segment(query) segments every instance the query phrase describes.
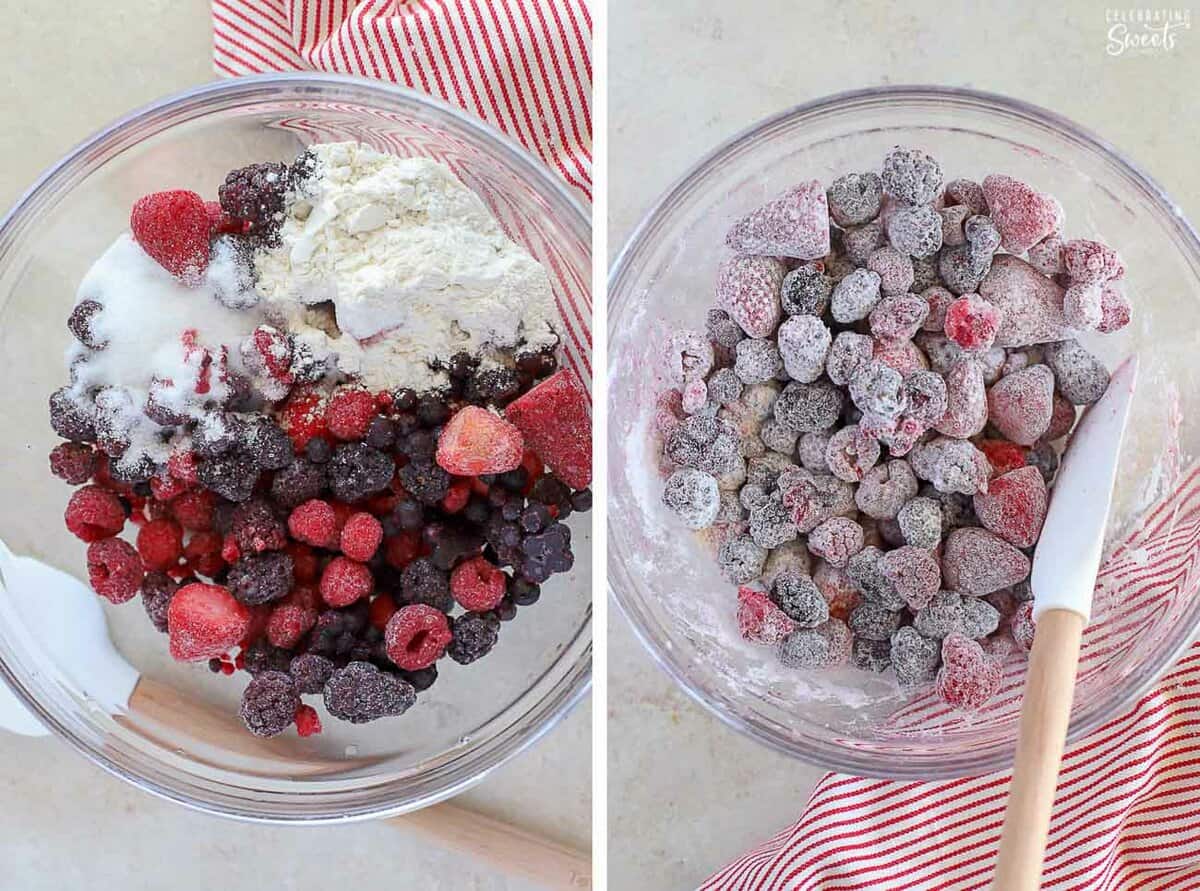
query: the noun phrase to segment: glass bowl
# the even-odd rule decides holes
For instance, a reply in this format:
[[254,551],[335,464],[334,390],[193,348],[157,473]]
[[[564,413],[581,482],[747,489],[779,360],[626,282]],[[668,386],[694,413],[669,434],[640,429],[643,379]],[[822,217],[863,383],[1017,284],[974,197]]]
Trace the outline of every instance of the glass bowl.
[[[62,515],[70,490],[49,474],[45,455],[56,442],[47,422],[46,395],[66,380],[62,354],[69,340],[65,325],[80,278],[92,261],[127,225],[132,202],[149,191],[185,187],[213,197],[227,170],[261,160],[290,160],[313,141],[358,140],[398,154],[431,156],[444,161],[488,202],[509,233],[549,267],[564,323],[567,358],[586,378],[590,265],[590,219],[557,177],[504,137],[477,120],[431,98],[397,87],[345,77],[300,74],[245,78],[206,85],[136,111],[76,148],[41,177],[0,223],[0,368],[6,383],[1,401],[6,422],[0,479],[0,539],[12,549],[84,578],[84,547],[63,528]],[[405,716],[354,727],[323,714],[324,733],[301,740],[292,732],[249,748],[235,716],[247,675],[213,676],[203,664],[175,664],[136,599],[120,607],[104,606],[112,639],[122,656],[189,715],[225,715],[233,720],[227,733],[211,738],[184,721],[165,724],[137,710],[111,716],[84,695],[24,633],[11,593],[0,588],[0,675],[45,725],[96,763],[152,793],[217,814],[272,821],[328,821],[403,813],[456,794],[532,743],[583,697],[589,685],[591,652],[590,531],[586,516],[572,522],[577,558],[574,570],[547,583],[541,601],[503,628],[501,645],[478,667],[450,666]]]
[[[1129,269],[1125,287],[1134,307],[1134,323],[1115,336],[1084,340],[1111,368],[1123,354],[1140,353],[1142,373],[1108,533],[1110,568],[1124,559],[1126,569],[1157,556],[1171,535],[1187,543],[1169,575],[1135,592],[1101,583],[1085,645],[1070,731],[1071,739],[1093,730],[1131,704],[1195,637],[1200,617],[1196,567],[1185,556],[1200,532],[1169,511],[1148,537],[1140,519],[1182,479],[1200,446],[1200,395],[1195,350],[1200,321],[1200,243],[1179,209],[1152,180],[1105,142],[1058,115],[1000,96],[944,88],[902,87],[840,94],[783,112],[736,136],[704,158],[668,190],[631,236],[611,270],[609,297],[609,570],[611,591],[649,652],[684,689],[727,724],[774,748],[826,768],[869,776],[933,779],[983,773],[1011,764],[1025,655],[1009,656],[1005,691],[976,716],[950,713],[927,694],[913,698],[900,692],[890,672],[878,677],[848,668],[822,674],[786,671],[769,651],[744,642],[736,630],[734,589],[717,573],[710,541],[687,530],[660,502],[662,485],[653,426],[655,397],[665,388],[659,366],[665,337],[673,327],[703,328],[727,227],[737,218],[802,179],[830,180],[849,171],[877,170],[884,154],[896,143],[924,148],[938,158],[948,179],[1005,172],[1058,196],[1065,206],[1068,237],[1098,237],[1118,247]],[[1130,533],[1143,537],[1120,546]]]

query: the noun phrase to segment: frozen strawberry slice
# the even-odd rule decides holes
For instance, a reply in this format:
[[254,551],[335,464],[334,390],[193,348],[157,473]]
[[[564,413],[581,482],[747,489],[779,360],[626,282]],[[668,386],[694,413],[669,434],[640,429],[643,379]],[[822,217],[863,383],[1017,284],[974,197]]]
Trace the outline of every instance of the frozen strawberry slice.
[[589,396],[573,373],[564,368],[533,388],[508,406],[505,413],[508,420],[524,434],[526,444],[562,482],[576,489],[587,488],[592,478],[592,453],[590,403]]
[[134,238],[147,254],[176,277],[187,280],[197,280],[207,267],[210,256],[210,236],[213,226],[209,212],[201,196],[194,192],[183,190],[173,190],[148,194],[137,201],[132,210],[130,224]]
[[461,476],[474,476],[510,471],[520,466],[524,448],[524,441],[521,430],[508,421],[482,407],[466,406],[456,413],[445,426],[439,438],[436,456],[437,464],[450,473]]
[[1034,466],[1026,466],[992,479],[987,493],[977,493],[974,497],[975,512],[983,526],[1017,547],[1028,548],[1037,542],[1047,512],[1048,500],[1046,486],[1040,470]]
[[251,614],[247,607],[236,600],[227,588],[215,584],[193,583],[181,587],[172,598],[168,612],[169,648],[172,657],[179,661],[197,661],[220,656],[239,643],[247,633],[251,623]]

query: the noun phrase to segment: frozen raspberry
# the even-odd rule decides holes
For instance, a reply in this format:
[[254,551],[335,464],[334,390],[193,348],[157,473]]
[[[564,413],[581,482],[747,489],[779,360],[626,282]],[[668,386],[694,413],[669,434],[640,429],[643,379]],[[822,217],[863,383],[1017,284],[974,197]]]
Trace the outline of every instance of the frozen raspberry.
[[456,602],[466,610],[476,612],[485,612],[495,608],[504,596],[506,588],[506,575],[482,556],[477,556],[458,565],[451,574],[450,579],[451,592]]
[[366,562],[374,555],[383,539],[383,529],[379,521],[369,513],[360,512],[351,516],[343,525],[340,535],[340,549],[345,556],[355,561]]
[[782,474],[778,480],[783,504],[800,533],[806,534],[826,520],[834,516],[845,515],[854,509],[854,488],[850,484],[831,475],[814,474],[803,471],[785,478]]
[[346,607],[369,594],[373,585],[373,579],[370,571],[364,564],[356,562],[345,557],[337,557],[328,564],[322,574],[320,582],[320,590],[323,600],[332,607]]
[[884,246],[873,251],[867,259],[866,268],[880,275],[881,289],[885,295],[894,296],[907,294],[914,282],[913,264],[911,258],[890,246]]
[[119,498],[111,492],[97,485],[87,485],[75,491],[69,501],[64,515],[67,529],[84,542],[91,542],[117,535],[122,529],[126,520],[125,511]]
[[945,246],[955,246],[963,244],[966,240],[964,229],[964,224],[967,218],[973,215],[974,211],[966,205],[949,204],[938,211],[942,221],[942,241]]
[[1103,320],[1101,289],[1101,283],[1091,283],[1089,284],[1074,284],[1067,288],[1064,294],[1063,313],[1067,323],[1073,328],[1080,331],[1093,330],[1099,327]]
[[374,395],[366,390],[356,389],[345,389],[337,392],[329,400],[325,407],[325,417],[327,430],[339,440],[348,441],[360,440],[365,437],[371,422],[376,416],[377,409]]
[[[888,420],[886,429],[880,429],[877,435],[880,442],[887,447],[890,456],[896,458],[906,457],[928,431],[928,427],[926,423],[909,416],[905,416],[898,419]],[[864,425],[869,419],[869,415],[860,420],[860,427],[864,430],[868,428]]]
[[288,529],[293,538],[316,547],[327,548],[336,548],[339,538],[339,532],[336,515],[331,505],[324,501],[314,499],[297,506],[288,517]]
[[196,281],[208,266],[210,252],[211,223],[203,199],[193,191],[175,190],[154,193],[144,196],[134,204],[131,215],[130,225],[134,240],[160,265],[176,277],[189,281]]
[[991,467],[991,477],[994,478],[1027,465],[1026,450],[1019,446],[1006,440],[984,439],[976,443],[978,449],[983,453]]
[[872,354],[875,361],[896,371],[904,378],[917,371],[929,369],[929,364],[923,353],[911,340],[896,340],[874,339]]
[[942,436],[917,446],[910,454],[908,460],[915,475],[919,478],[931,482],[938,493],[960,493],[964,495],[972,495],[980,491],[986,491],[991,473],[991,468],[985,456],[971,442]]
[[987,423],[988,411],[987,397],[982,369],[979,363],[965,356],[954,363],[944,377],[947,394],[946,412],[934,427],[938,432],[951,437],[965,439],[978,434]]
[[1116,283],[1112,282],[1104,282],[1101,287],[1101,320],[1096,327],[1097,331],[1103,334],[1113,333],[1127,326],[1131,319],[1132,311],[1129,302]]
[[248,608],[234,599],[229,590],[223,586],[200,583],[194,583],[182,586],[172,598],[168,612],[170,651],[173,658],[180,661],[199,661],[223,655],[243,639],[251,623],[251,614]]
[[1120,279],[1124,274],[1124,266],[1117,252],[1103,243],[1084,239],[1073,239],[1062,245],[1062,260],[1065,270],[1073,285],[1097,284],[1114,279]]
[[739,585],[756,579],[762,572],[767,556],[767,550],[759,546],[749,536],[728,539],[719,548],[717,558],[719,568],[723,576],[732,583]]
[[907,341],[919,331],[929,310],[928,304],[922,299],[911,295],[886,296],[870,313],[870,325],[872,333],[877,337],[889,341]]
[[[842,239],[845,258],[853,267],[864,267],[871,254],[877,249],[885,245],[886,239],[883,219],[875,219],[863,225],[848,228],[843,232]],[[854,270],[851,268],[843,275],[834,279],[839,282],[853,274]],[[827,272],[831,271],[827,264]]]
[[702,380],[712,368],[714,363],[714,353],[712,344],[704,335],[697,331],[683,329],[673,331],[666,341],[666,370],[668,379],[677,386],[681,386],[690,381]]
[[947,308],[944,329],[946,336],[963,350],[971,352],[987,351],[991,346],[1001,323],[1001,313],[997,307],[974,294],[967,294],[958,298]]
[[783,369],[783,365],[779,350],[773,340],[754,338],[748,338],[739,342],[735,350],[735,359],[734,370],[738,377],[746,384],[764,383],[777,377]]
[[182,551],[189,571],[193,574],[214,577],[225,567],[226,563],[221,553],[223,541],[219,533],[209,531],[192,533]]
[[887,218],[886,227],[888,240],[895,249],[909,257],[928,258],[933,256],[942,248],[942,221],[937,211],[928,206],[897,207]]
[[712,343],[731,350],[745,335],[737,323],[733,321],[725,310],[717,308],[708,309],[706,320],[706,334]]
[[876,519],[894,519],[903,505],[918,493],[918,483],[907,462],[900,459],[892,459],[871,469],[863,478],[855,495],[856,504],[863,513]]
[[740,254],[762,255],[810,260],[825,256],[830,251],[829,216],[825,191],[816,179],[795,186],[735,222],[726,235],[726,245]]
[[942,642],[942,656],[943,666],[937,674],[936,689],[939,697],[949,705],[968,710],[980,710],[999,689],[1001,682],[1001,666],[999,660],[987,655],[978,643],[958,634],[952,634]]
[[171,515],[186,529],[190,531],[203,531],[211,528],[216,500],[214,493],[202,490],[194,490],[182,494],[171,501],[169,508]]
[[1011,629],[1013,638],[1018,645],[1027,652],[1031,649],[1035,635],[1036,625],[1033,614],[1034,603],[1031,599],[1019,604],[1011,620]]
[[437,463],[448,472],[462,476],[475,476],[483,474],[506,472],[520,466],[524,448],[524,440],[520,431],[512,424],[484,408],[476,406],[465,406],[453,416],[443,429],[438,441]]
[[401,715],[416,702],[416,691],[412,684],[394,674],[380,671],[378,667],[368,662],[352,661],[343,668],[336,670],[325,684],[323,696],[326,709],[335,717],[357,725],[385,717]]
[[843,227],[860,225],[868,222],[878,216],[882,205],[883,193],[883,185],[879,176],[871,172],[861,174],[855,173],[843,175],[832,182],[826,194],[829,214],[837,225]]
[[717,482],[713,477],[693,468],[682,468],[671,474],[666,483],[663,493],[663,502],[682,519],[689,529],[701,529],[711,525],[715,520],[720,504],[719,492]]
[[1018,583],[1028,577],[1030,570],[1029,560],[1022,552],[993,533],[980,528],[964,528],[953,530],[945,541],[942,564],[947,587],[965,594],[983,596]]
[[1035,467],[1026,466],[992,479],[988,492],[974,495],[975,512],[984,527],[1019,548],[1032,547],[1038,540],[1046,514],[1048,501],[1046,486],[1039,470]]
[[562,369],[541,382],[507,406],[504,416],[524,435],[525,447],[534,452],[558,479],[576,490],[590,486],[592,472],[592,455],[590,398],[572,371]]
[[916,610],[925,606],[941,588],[941,573],[937,560],[928,550],[910,545],[905,545],[883,555],[880,562],[880,570],[911,609]]
[[721,263],[717,272],[716,301],[718,306],[728,312],[733,321],[750,337],[769,337],[778,325],[782,312],[779,296],[786,269],[779,259],[761,256],[739,256],[729,258]]
[[850,557],[862,550],[864,542],[862,527],[853,520],[843,517],[836,517],[827,520],[813,530],[808,536],[808,547],[816,555],[822,558],[830,565],[839,568],[845,567]]
[[1054,378],[1049,368],[1044,365],[1037,365],[1004,377],[991,387],[987,394],[988,420],[1004,437],[1020,445],[1033,445],[1048,429],[1053,409]]
[[[809,315],[797,315],[785,320],[778,330],[778,354],[782,360],[782,367],[792,379],[805,383],[812,383],[822,376],[832,341],[831,332],[819,318]],[[742,345],[753,341],[743,341],[738,350],[737,366],[740,370],[742,362]],[[746,379],[739,369],[739,376]],[[779,374],[777,368],[772,376]]]
[[1088,405],[1097,401],[1107,389],[1110,375],[1105,365],[1074,340],[1066,340],[1056,343],[1048,344],[1044,355],[1058,390],[1072,405]]
[[943,180],[941,169],[937,161],[926,153],[918,149],[894,146],[884,159],[881,176],[882,184],[888,195],[906,204],[913,205],[927,204],[935,198]]
[[385,631],[385,644],[388,658],[400,668],[411,671],[420,670],[434,664],[443,654],[452,639],[451,627],[444,613],[425,604],[413,604],[400,609],[390,618]]
[[107,342],[97,330],[93,320],[104,308],[99,302],[89,299],[83,299],[76,304],[67,322],[68,329],[80,343],[92,350],[104,350],[107,346]]
[[145,567],[151,570],[166,571],[177,565],[183,552],[182,529],[176,521],[164,518],[148,522],[139,529],[136,540],[137,550]]
[[936,285],[923,290],[920,295],[928,307],[928,312],[922,325],[922,331],[940,333],[944,330],[946,314],[950,306],[956,299],[955,295],[948,289],[939,285]]
[[296,711],[294,718],[298,736],[305,738],[322,733],[323,728],[318,713],[309,705],[300,705]]
[[826,372],[832,382],[841,387],[847,386],[852,379],[872,361],[874,344],[871,337],[849,331],[839,332],[833,341],[826,359]]
[[857,269],[839,281],[833,291],[831,301],[831,310],[834,320],[842,325],[866,318],[879,301],[881,280],[878,273],[865,269]]
[[859,368],[849,381],[849,392],[854,403],[862,412],[888,418],[894,418],[901,414],[906,407],[906,395],[902,374],[893,368],[879,361],[874,360]]
[[1000,233],[1004,249],[1013,254],[1020,254],[1060,228],[1063,216],[1061,205],[1051,196],[1037,192],[1027,185],[1005,175],[993,174],[985,178],[982,185],[990,216]]
[[970,208],[974,214],[985,214],[989,211],[982,187],[977,183],[971,180],[960,178],[947,183],[944,192],[945,203],[949,205],[964,205]]
[[866,602],[858,605],[848,618],[848,626],[857,638],[869,641],[888,641],[901,625],[902,612],[890,610],[878,604]]
[[1056,275],[1066,271],[1063,261],[1063,240],[1057,232],[1049,235],[1028,249],[1027,254],[1029,262],[1041,273],[1048,276]]
[[87,551],[87,567],[90,584],[96,593],[115,604],[124,603],[138,593],[144,574],[143,562],[135,549],[125,541],[117,538],[104,538],[90,542]]
[[804,263],[787,273],[781,285],[780,296],[783,311],[790,316],[802,315],[820,317],[825,313],[833,288],[833,281],[817,264]]
[[266,636],[271,645],[284,649],[293,649],[316,624],[318,617],[318,610],[295,603],[282,602],[271,610],[266,629]]
[[919,686],[932,682],[935,678],[941,659],[940,647],[937,642],[924,638],[913,627],[903,627],[891,636],[890,658],[898,680],[902,687],[910,688]]
[[832,384],[824,379],[811,383],[789,382],[779,395],[774,406],[774,416],[785,428],[801,433],[826,431],[834,426],[841,412],[843,404],[843,394]]
[[97,438],[95,405],[83,401],[69,391],[66,386],[53,392],[49,398],[49,411],[51,425],[55,433],[64,439],[74,442],[92,442]]
[[910,500],[901,508],[896,518],[902,535],[906,543],[911,546],[928,550],[936,548],[942,538],[942,517],[941,506],[937,500],[925,497],[918,497]]
[[280,424],[291,439],[296,450],[301,452],[313,437],[323,437],[328,433],[324,401],[320,395],[306,388],[296,388],[285,403],[279,418]]
[[71,485],[80,485],[87,482],[96,472],[98,465],[96,451],[90,446],[82,443],[64,442],[55,447],[50,453],[49,458],[50,467],[53,474]]
[[840,479],[850,482],[859,482],[878,461],[881,454],[881,448],[878,440],[864,434],[857,425],[849,425],[836,432],[830,439],[826,449],[826,463],[831,472]]
[[1073,427],[1076,419],[1076,408],[1064,396],[1056,392],[1053,401],[1051,419],[1043,438],[1048,441],[1058,440],[1067,435]]
[[[783,612],[764,592],[741,586],[738,591],[738,601],[737,618],[739,630],[744,640],[754,643],[765,645],[775,645],[795,629],[796,623]],[[818,593],[816,598],[825,606]]]

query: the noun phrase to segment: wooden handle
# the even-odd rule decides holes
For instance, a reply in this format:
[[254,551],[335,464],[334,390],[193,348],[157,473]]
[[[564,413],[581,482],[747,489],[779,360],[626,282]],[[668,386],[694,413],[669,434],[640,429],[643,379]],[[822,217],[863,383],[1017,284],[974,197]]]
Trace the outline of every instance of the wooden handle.
[[[503,874],[521,876],[551,891],[575,891],[592,888],[590,856],[522,829],[445,801],[385,822],[419,834],[438,845],[472,857]],[[228,711],[182,694],[172,687],[142,676],[130,697],[128,711],[139,716],[139,732],[145,732],[144,718],[177,732],[184,727],[187,736],[242,756],[276,765],[283,759],[296,775],[311,777],[341,772],[345,764],[307,752],[301,740],[290,736],[263,739],[249,734],[236,716]],[[179,744],[177,738],[164,742],[173,747]],[[117,722],[128,722],[128,718],[117,714]],[[204,756],[191,753],[201,761]]]
[[445,803],[387,820],[392,824],[432,839],[441,845],[469,856],[493,868],[496,873],[522,877],[550,891],[584,891],[592,888],[590,857],[585,853],[553,842],[513,826],[450,803]]
[[993,891],[1032,891],[1039,886],[1051,814],[1070,715],[1082,633],[1085,621],[1079,614],[1065,610],[1047,610],[1038,619],[1026,680],[1013,773],[993,884]]

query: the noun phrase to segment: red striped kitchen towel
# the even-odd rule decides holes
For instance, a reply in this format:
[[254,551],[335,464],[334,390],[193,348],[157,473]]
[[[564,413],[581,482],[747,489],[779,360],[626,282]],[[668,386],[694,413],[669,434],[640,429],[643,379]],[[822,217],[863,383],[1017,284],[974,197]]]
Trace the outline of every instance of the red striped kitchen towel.
[[[1200,889],[1200,642],[1128,712],[1068,748],[1059,780],[1042,887],[1088,891]],[[893,889],[985,889],[990,882],[1011,772],[937,783],[884,781],[830,773],[821,780],[798,821],[702,883],[702,891],[886,891]],[[1171,621],[1178,608],[1197,595],[1200,585],[1200,466],[1186,472],[1174,492],[1147,513],[1140,527],[1108,556],[1098,581],[1098,615],[1085,636],[1079,683],[1101,682],[1098,666],[1114,647],[1146,645],[1146,630]],[[998,706],[1003,720],[1015,720],[1019,711],[1020,661]],[[938,717],[932,700],[907,709],[894,726],[911,726]]]
[[[526,148],[561,176],[580,201],[591,201],[591,18],[585,0],[213,0],[214,66],[219,75],[233,76],[308,69],[391,81],[438,98],[478,116]],[[525,214],[504,212],[504,196],[485,194],[512,237],[530,249],[549,270],[558,303],[566,360],[587,384],[591,379],[591,282],[562,258],[556,246],[542,234],[542,221]],[[281,125],[302,131],[311,139],[351,138],[312,120],[292,119]],[[377,137],[389,150],[405,153],[419,141],[381,132]],[[413,153],[439,155],[439,149],[424,141]],[[455,157],[441,157],[445,162],[462,175]]]

